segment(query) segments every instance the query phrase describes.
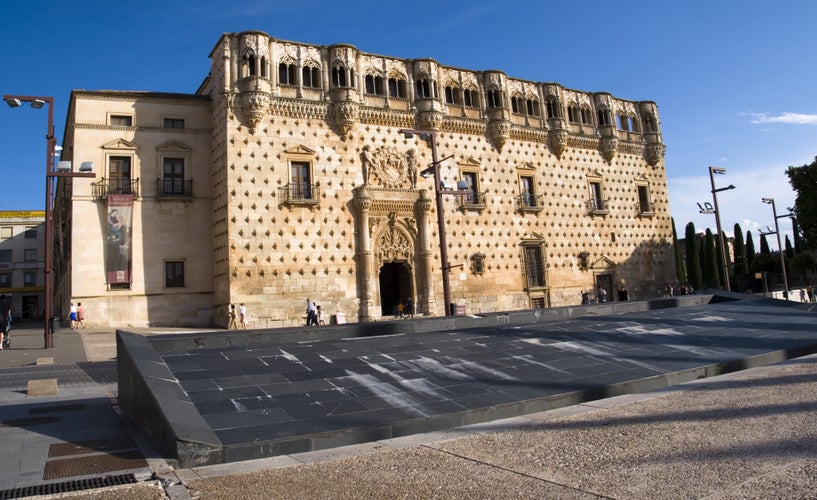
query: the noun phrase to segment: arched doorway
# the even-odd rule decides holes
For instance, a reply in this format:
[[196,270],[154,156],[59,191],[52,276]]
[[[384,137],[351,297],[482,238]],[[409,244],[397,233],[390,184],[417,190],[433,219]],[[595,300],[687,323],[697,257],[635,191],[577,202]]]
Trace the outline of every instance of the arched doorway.
[[389,316],[396,315],[397,311],[397,306],[401,301],[405,302],[410,296],[414,301],[413,294],[411,276],[408,266],[403,262],[389,262],[382,265],[379,274],[379,281],[381,312],[381,316]]

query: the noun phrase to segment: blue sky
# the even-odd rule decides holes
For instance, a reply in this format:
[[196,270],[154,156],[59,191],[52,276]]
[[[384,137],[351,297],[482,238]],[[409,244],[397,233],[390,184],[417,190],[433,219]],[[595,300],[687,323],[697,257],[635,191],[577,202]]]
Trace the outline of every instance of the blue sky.
[[[744,230],[774,226],[771,208],[760,201],[763,196],[775,198],[779,215],[795,202],[785,168],[811,163],[817,154],[817,70],[814,31],[817,1],[689,0],[681,2],[631,1],[542,2],[536,1],[499,2],[492,0],[417,2],[382,0],[293,2],[276,0],[171,2],[144,0],[117,2],[95,0],[75,2],[32,0],[5,5],[0,27],[0,41],[5,52],[0,81],[2,94],[43,95],[55,97],[55,131],[61,143],[71,89],[194,92],[210,70],[208,55],[222,33],[259,30],[280,39],[319,44],[350,43],[362,51],[404,58],[430,57],[445,65],[479,70],[498,69],[515,78],[554,83],[585,91],[605,91],[623,99],[655,101],[658,105],[665,145],[671,209],[681,237],[687,222],[694,222],[698,230],[716,226],[713,215],[699,215],[696,203],[711,201],[708,165],[727,168],[727,175],[716,178],[716,187],[734,184],[736,189],[719,193],[718,200],[725,233],[739,222]],[[45,133],[47,121],[46,111],[2,106],[0,113],[0,170],[2,174],[1,210],[44,208]],[[781,232],[790,228],[789,219],[780,219]]]

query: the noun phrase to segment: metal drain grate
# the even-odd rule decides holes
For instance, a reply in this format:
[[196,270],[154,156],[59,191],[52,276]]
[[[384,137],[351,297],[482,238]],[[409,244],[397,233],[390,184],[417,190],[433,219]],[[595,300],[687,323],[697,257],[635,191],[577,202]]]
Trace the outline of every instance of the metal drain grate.
[[32,496],[57,494],[63,493],[130,484],[134,484],[137,482],[134,473],[75,480],[16,488],[5,490],[0,490],[0,500],[14,499]]
[[148,464],[142,455],[137,449],[113,454],[96,454],[75,458],[50,460],[46,462],[44,471],[43,480],[98,474],[109,472],[146,468]]

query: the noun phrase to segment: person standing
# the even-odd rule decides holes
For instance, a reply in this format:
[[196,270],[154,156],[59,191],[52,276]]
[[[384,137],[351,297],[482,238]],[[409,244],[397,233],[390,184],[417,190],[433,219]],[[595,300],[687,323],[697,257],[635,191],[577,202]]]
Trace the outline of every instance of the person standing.
[[7,344],[8,346],[7,337],[11,321],[11,308],[7,295],[2,295],[0,298],[0,350],[4,349]]
[[247,311],[246,307],[244,303],[241,303],[239,307],[239,315],[240,319],[241,329],[246,329],[247,327],[248,320]]
[[598,302],[601,303],[605,303],[607,300],[607,292],[605,288],[600,286],[599,288],[598,297]]
[[583,290],[581,294],[581,303],[582,305],[586,305],[590,303],[590,299],[589,294],[587,291]]
[[318,325],[325,325],[324,313],[323,310],[319,304],[316,308]]
[[236,309],[234,304],[230,304],[230,307],[228,317],[229,321],[228,325],[228,329],[238,329],[236,317],[237,316]]
[[410,319],[413,319],[414,315],[414,305],[413,301],[411,297],[409,297],[406,302],[406,312],[409,316]]
[[84,310],[80,301],[77,305],[77,326],[80,327],[85,328],[86,326],[84,322],[85,316]]
[[306,315],[307,313],[306,324],[307,326],[314,325],[318,326],[317,313],[317,309],[315,303],[309,298],[307,298]]
[[77,307],[72,301],[70,304],[69,312],[70,328],[75,329],[77,325]]

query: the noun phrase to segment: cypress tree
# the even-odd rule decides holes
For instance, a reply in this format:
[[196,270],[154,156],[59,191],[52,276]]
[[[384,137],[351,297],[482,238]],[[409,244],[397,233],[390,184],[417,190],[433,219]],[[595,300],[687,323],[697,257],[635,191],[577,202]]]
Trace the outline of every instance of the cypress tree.
[[673,247],[675,260],[676,274],[677,281],[681,283],[687,283],[687,280],[684,263],[683,259],[681,257],[681,253],[680,246],[678,241],[675,223],[674,218],[671,218],[672,225],[673,243]]
[[788,235],[786,235],[785,238],[785,255],[786,259],[791,259],[794,257],[795,253]]
[[760,254],[767,256],[770,256],[771,254],[770,248],[766,237],[766,234],[761,234],[760,247]]
[[734,226],[734,243],[733,247],[735,264],[734,269],[735,274],[739,275],[748,273],[749,270],[746,256],[746,248],[744,242],[743,234],[740,225],[736,223]]
[[708,287],[716,287],[720,286],[718,273],[717,270],[717,259],[715,253],[714,237],[710,229],[708,227],[703,240],[702,255],[702,276],[704,284]]
[[699,290],[703,288],[702,281],[702,275],[698,250],[697,239],[694,223],[689,222],[685,229],[685,260],[688,280],[688,284],[695,290]]
[[751,269],[753,260],[754,260],[756,253],[754,244],[751,232],[747,230],[746,237],[746,263],[748,268]]

